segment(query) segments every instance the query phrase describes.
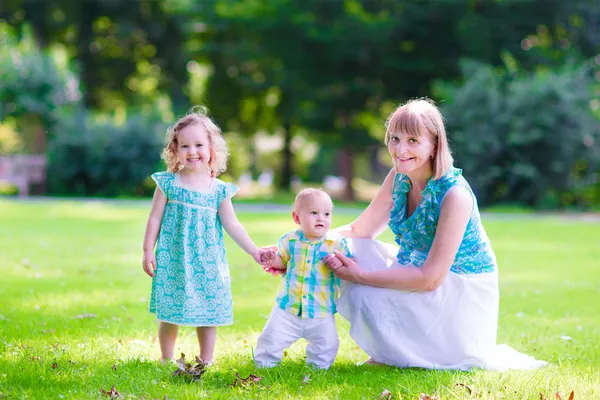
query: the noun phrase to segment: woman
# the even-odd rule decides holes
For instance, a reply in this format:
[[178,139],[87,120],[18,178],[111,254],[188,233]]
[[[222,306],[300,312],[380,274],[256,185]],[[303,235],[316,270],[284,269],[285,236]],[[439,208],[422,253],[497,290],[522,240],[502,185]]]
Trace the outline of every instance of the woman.
[[[338,229],[341,234],[352,239],[354,261],[338,254],[327,256],[326,262],[336,257],[344,264],[333,272],[346,282],[338,304],[338,310],[351,324],[350,334],[360,347],[371,357],[368,362],[407,367],[468,370],[474,367],[503,370],[509,368],[536,368],[545,364],[504,345],[496,345],[499,300],[496,258],[481,222],[476,200],[470,187],[459,169],[454,168],[442,117],[438,109],[430,100],[412,100],[397,108],[388,119],[385,140],[395,167],[390,172],[369,207],[351,225]],[[373,240],[385,229],[387,223],[390,227],[400,248]]]

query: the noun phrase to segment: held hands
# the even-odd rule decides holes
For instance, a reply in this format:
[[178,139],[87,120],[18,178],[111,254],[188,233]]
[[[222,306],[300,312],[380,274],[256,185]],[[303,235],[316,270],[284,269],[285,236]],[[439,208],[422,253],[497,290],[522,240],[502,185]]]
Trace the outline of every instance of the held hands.
[[156,268],[156,261],[155,256],[153,251],[148,251],[150,252],[145,252],[143,253],[143,257],[142,264],[144,272],[151,277],[152,277],[154,276],[154,272]]
[[324,259],[326,266],[331,269],[335,275],[341,279],[353,282],[359,282],[362,272],[361,267],[357,265],[355,261],[347,257],[336,250],[333,254],[328,254]]
[[274,251],[272,256],[270,253],[270,250],[265,248],[258,248],[252,252],[251,255],[256,263],[263,265],[267,262],[272,262],[273,257],[274,255]]

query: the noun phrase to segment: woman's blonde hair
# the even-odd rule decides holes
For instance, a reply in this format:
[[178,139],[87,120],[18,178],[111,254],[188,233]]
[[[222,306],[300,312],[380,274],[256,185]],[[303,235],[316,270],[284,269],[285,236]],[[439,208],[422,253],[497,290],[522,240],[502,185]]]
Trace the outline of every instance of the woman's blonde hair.
[[206,130],[210,146],[210,159],[208,165],[210,170],[211,176],[215,177],[226,170],[229,152],[227,146],[220,129],[208,116],[208,110],[202,106],[195,106],[184,116],[180,118],[172,125],[167,129],[165,145],[161,154],[161,158],[165,161],[168,171],[173,172],[177,172],[182,166],[177,157],[178,139],[178,134],[186,127],[195,125],[200,126]]
[[391,133],[404,133],[412,136],[419,137],[426,132],[434,144],[435,148],[434,156],[432,161],[433,179],[439,179],[453,167],[453,159],[448,142],[445,128],[443,118],[440,111],[433,101],[427,98],[411,100],[404,104],[397,107],[395,111],[391,114],[386,123],[385,143],[388,145]]

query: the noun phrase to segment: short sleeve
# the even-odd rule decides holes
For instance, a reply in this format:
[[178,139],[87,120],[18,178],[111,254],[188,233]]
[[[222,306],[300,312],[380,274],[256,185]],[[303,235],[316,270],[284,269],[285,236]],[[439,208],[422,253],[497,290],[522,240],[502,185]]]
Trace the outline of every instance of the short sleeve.
[[352,257],[352,252],[349,245],[348,244],[347,240],[345,238],[341,238],[338,247],[338,251],[343,254],[347,257],[351,258]]
[[286,264],[290,261],[291,257],[291,255],[289,249],[289,234],[286,234],[279,239],[277,247],[278,247],[277,255],[281,257],[282,261]]
[[232,197],[236,194],[239,189],[235,184],[231,183],[225,183],[223,182],[219,189],[219,204],[224,200]]
[[164,195],[168,198],[172,196],[172,192],[171,190],[173,182],[173,178],[174,174],[170,172],[158,172],[151,175],[151,177],[156,184],[158,188],[162,191]]

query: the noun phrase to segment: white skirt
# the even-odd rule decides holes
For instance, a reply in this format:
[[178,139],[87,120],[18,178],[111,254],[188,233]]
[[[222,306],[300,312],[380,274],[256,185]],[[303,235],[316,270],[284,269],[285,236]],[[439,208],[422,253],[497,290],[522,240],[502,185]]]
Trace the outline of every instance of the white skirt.
[[[433,292],[413,292],[380,288],[344,282],[338,304],[338,312],[351,323],[350,335],[355,341],[371,358],[380,363],[401,367],[419,367],[431,369],[451,369],[468,370],[475,367],[494,370],[539,368],[547,363],[521,353],[506,345],[496,345],[499,299],[497,272],[491,273],[460,275],[450,272],[440,287]],[[372,270],[404,267],[397,263],[396,255],[398,250],[396,246],[369,239],[351,239],[350,244],[356,261],[364,270]]]

